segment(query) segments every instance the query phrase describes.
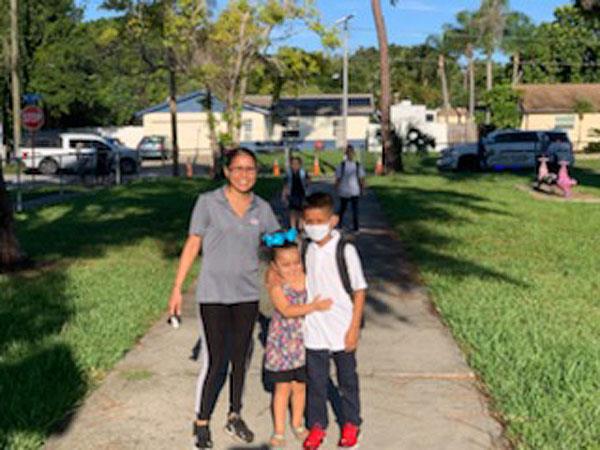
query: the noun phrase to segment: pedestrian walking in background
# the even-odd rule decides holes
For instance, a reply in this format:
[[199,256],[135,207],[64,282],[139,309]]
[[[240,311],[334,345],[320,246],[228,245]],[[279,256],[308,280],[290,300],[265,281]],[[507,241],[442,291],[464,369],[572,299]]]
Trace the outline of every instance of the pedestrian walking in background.
[[342,228],[344,216],[349,203],[351,204],[353,217],[353,231],[359,232],[359,199],[365,188],[365,172],[363,167],[359,162],[355,161],[355,153],[352,145],[348,145],[345,154],[345,159],[336,169],[336,190],[340,199],[339,220],[339,227]]
[[299,228],[303,205],[305,198],[308,194],[310,180],[308,175],[302,166],[302,158],[295,156],[290,159],[290,166],[286,175],[286,180],[283,191],[283,197],[288,206],[289,212],[289,224],[290,228]]

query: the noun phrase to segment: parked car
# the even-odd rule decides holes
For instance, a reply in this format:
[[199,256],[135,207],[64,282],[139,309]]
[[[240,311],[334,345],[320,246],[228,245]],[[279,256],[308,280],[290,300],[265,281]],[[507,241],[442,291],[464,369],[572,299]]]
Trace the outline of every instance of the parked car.
[[47,175],[56,174],[59,170],[72,171],[95,171],[98,160],[98,154],[108,154],[109,169],[115,171],[117,160],[122,174],[132,174],[137,172],[139,168],[138,155],[136,151],[114,145],[101,136],[94,134],[64,133],[59,135],[57,139],[45,142],[36,142],[36,147],[21,147],[19,155],[26,170],[37,170],[41,173]]
[[544,155],[549,157],[551,166],[558,166],[558,162],[563,160],[568,161],[571,166],[574,162],[572,145],[566,133],[560,130],[544,131],[497,130],[491,133],[477,143],[470,143],[458,144],[443,150],[437,162],[438,170],[465,170],[469,171],[485,169],[499,170],[508,169],[515,170],[536,168],[539,156]]
[[165,160],[171,158],[172,154],[172,149],[169,138],[167,136],[157,135],[152,135],[148,136],[144,136],[138,144],[137,149],[141,159],[152,159],[156,158]]

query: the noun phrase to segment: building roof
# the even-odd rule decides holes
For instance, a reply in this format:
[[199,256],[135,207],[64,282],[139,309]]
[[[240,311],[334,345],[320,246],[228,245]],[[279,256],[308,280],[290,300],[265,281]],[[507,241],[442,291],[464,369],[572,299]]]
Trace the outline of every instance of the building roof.
[[[206,99],[206,91],[195,91],[178,97],[177,98],[177,113],[195,113],[204,112],[204,106]],[[148,107],[135,113],[135,117],[138,118],[150,113],[164,113],[169,112],[169,105],[168,100],[162,103]],[[252,111],[267,115],[269,111],[251,103],[245,103],[243,106],[245,111]],[[212,108],[213,112],[224,112],[225,108],[225,104],[213,95],[212,100]]]
[[[272,112],[278,117],[299,116],[342,116],[342,94],[315,94],[313,95],[302,95],[295,97],[281,97],[274,106],[271,95],[249,95],[245,97],[244,110],[255,111],[266,115]],[[348,94],[348,114],[352,116],[373,114],[375,110],[373,94]],[[204,105],[206,98],[206,91],[197,91],[177,97],[177,113],[184,113],[188,112],[195,113],[204,111]],[[155,105],[135,113],[135,117],[138,118],[148,113],[169,112],[168,100],[160,104]],[[213,95],[213,112],[224,112],[224,104]]]
[[595,111],[600,111],[600,83],[594,84],[524,84],[516,87],[522,94],[521,106],[525,113],[573,113],[576,104],[582,101],[589,102]]
[[[343,114],[342,109],[342,100],[343,96],[339,94],[315,94],[311,95],[302,95],[295,97],[281,97],[272,108],[275,115],[279,117],[300,116],[340,116]],[[348,115],[353,116],[369,116],[375,112],[374,99],[372,94],[349,94],[348,99]]]

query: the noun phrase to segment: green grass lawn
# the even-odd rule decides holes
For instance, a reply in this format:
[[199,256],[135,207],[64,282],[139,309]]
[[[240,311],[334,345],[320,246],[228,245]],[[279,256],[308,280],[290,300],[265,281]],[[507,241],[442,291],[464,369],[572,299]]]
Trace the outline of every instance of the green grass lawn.
[[[22,449],[39,448],[50,431],[81,402],[87,393],[164,312],[176,265],[176,260],[187,233],[187,223],[197,193],[215,186],[209,180],[165,180],[140,182],[75,198],[64,204],[30,211],[18,216],[17,225],[19,237],[24,250],[40,264],[40,268],[14,275],[0,275],[0,448]],[[267,199],[280,184],[279,180],[261,179],[256,191]]]
[[[527,193],[515,189],[515,185],[528,182],[532,174],[437,174],[432,159],[407,158],[408,173],[384,178],[371,178],[368,184],[375,189],[396,229],[406,245],[443,317],[466,352],[470,364],[479,373],[490,392],[494,405],[507,423],[507,433],[519,449],[599,449],[600,443],[600,205],[536,200]],[[600,196],[600,177],[596,161],[578,161],[574,175],[583,185],[577,188]]]

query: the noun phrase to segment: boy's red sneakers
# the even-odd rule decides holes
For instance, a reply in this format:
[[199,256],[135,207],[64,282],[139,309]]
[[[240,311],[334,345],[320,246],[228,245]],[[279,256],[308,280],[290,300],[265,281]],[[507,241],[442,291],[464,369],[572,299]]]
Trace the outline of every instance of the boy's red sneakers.
[[325,439],[326,433],[319,425],[314,425],[310,430],[309,434],[305,440],[303,444],[303,450],[318,450]]
[[343,426],[340,439],[338,443],[339,448],[349,449],[353,449],[358,448],[358,441],[360,433],[360,428],[353,424],[348,422]]

